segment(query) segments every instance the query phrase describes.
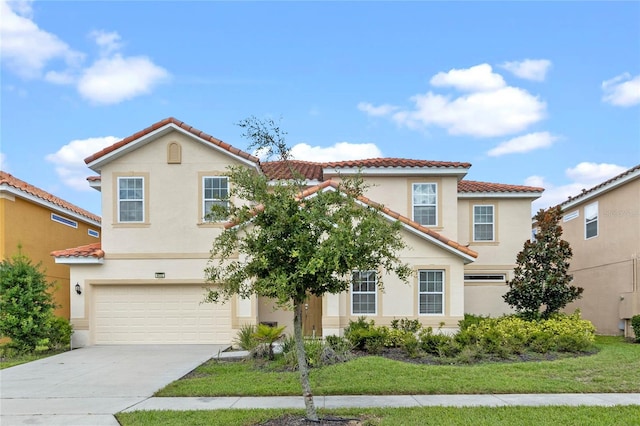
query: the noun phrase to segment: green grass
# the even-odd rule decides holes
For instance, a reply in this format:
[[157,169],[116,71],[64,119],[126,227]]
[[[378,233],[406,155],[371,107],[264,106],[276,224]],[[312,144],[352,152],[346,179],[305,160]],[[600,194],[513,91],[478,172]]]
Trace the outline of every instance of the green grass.
[[55,351],[50,351],[36,352],[32,354],[14,355],[7,357],[0,357],[0,370],[22,364],[34,361],[52,356],[67,351],[65,350],[57,350]]
[[[591,426],[623,425],[628,426],[640,425],[640,406],[592,407],[579,407],[555,406],[551,407],[472,407],[459,408],[447,407],[395,408],[365,409],[321,410],[320,415],[335,415],[351,418],[360,418],[366,426],[421,426],[425,425],[508,426],[519,425],[544,426],[570,425]],[[225,426],[249,426],[290,413],[303,414],[299,410],[273,410],[227,410],[178,412],[174,411],[143,411],[117,414],[116,417],[123,426],[148,426],[161,424],[165,426],[190,425]]]
[[[598,336],[596,344],[600,352],[595,355],[548,361],[509,363],[489,363],[465,366],[435,365],[418,365],[372,356],[357,358],[349,362],[312,370],[310,377],[314,395],[401,394],[571,393],[628,392],[640,392],[640,345],[626,342],[622,338]],[[176,381],[157,392],[156,396],[178,396],[183,397],[300,395],[298,372],[268,372],[256,370],[247,362],[219,362],[212,360],[197,368],[190,377]]]

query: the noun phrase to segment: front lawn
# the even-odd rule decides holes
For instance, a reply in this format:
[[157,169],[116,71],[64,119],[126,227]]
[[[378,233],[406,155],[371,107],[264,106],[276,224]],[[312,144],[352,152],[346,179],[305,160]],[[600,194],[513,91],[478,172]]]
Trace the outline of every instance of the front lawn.
[[0,369],[3,369],[45,358],[65,352],[67,349],[62,350],[50,350],[37,352],[30,354],[20,354],[20,355],[12,353],[12,351],[10,355],[4,355],[5,351],[2,351],[0,355]]
[[[360,357],[347,362],[311,370],[311,385],[315,395],[402,394],[567,393],[640,392],[640,345],[626,342],[623,338],[598,336],[596,342],[599,352],[593,355],[549,361],[488,363],[465,366],[435,365],[419,365],[373,356]],[[185,397],[301,395],[298,372],[270,372],[254,369],[250,362],[220,362],[212,360],[199,367],[186,377],[174,382],[157,392],[156,396],[174,396]]]
[[[622,425],[629,426],[640,425],[640,406],[590,407],[577,407],[555,406],[551,407],[471,407],[460,408],[446,407],[393,408],[367,409],[320,410],[320,417],[331,414],[343,417],[360,419],[363,426],[393,426],[397,425],[410,426],[447,425],[456,426],[511,426],[515,425],[534,426],[578,425],[585,426],[612,426]],[[268,420],[280,417],[287,413],[303,414],[300,410],[226,410],[204,411],[141,411],[129,413],[119,413],[116,417],[122,426],[149,426],[161,424],[167,426],[187,425],[192,426],[204,425],[211,426],[241,426],[258,425]]]

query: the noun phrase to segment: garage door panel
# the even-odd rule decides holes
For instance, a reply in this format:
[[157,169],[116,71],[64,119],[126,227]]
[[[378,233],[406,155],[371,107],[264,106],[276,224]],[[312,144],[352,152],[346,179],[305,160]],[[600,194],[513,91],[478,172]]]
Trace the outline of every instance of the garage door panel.
[[152,343],[218,343],[227,344],[231,342],[231,314],[229,304],[201,304],[204,293],[201,285],[103,285],[94,287],[94,319],[93,336],[95,344]]

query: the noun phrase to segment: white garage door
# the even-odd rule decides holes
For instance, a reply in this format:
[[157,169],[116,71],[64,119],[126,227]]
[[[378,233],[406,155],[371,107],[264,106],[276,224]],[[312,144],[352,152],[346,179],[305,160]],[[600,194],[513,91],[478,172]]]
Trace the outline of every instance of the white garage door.
[[94,305],[93,340],[95,344],[138,344],[142,343],[157,344],[191,343],[198,344],[227,344],[231,342],[231,314],[230,303],[220,304],[200,303],[204,297],[204,291],[201,285],[101,285],[93,287],[94,295]]

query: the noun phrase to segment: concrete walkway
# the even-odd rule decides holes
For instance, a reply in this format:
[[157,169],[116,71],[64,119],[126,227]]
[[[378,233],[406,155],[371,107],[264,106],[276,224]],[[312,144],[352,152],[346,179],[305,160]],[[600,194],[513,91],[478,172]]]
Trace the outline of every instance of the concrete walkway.
[[[640,393],[632,394],[507,394],[485,395],[386,395],[368,396],[364,395],[350,396],[315,396],[314,401],[317,408],[333,409],[339,408],[376,407],[417,407],[440,406],[468,407],[481,406],[545,406],[549,405],[588,406],[640,405]],[[205,398],[153,397],[124,411],[161,410],[205,410],[228,409],[283,408],[304,409],[304,403],[301,396],[287,396],[283,397],[213,397]]]
[[0,371],[0,422],[1,426],[14,425],[66,425],[97,426],[104,425],[115,426],[120,425],[112,415],[146,400],[161,388],[186,374],[227,347],[222,345],[116,345],[110,346],[92,346],[75,350],[6,369]]

